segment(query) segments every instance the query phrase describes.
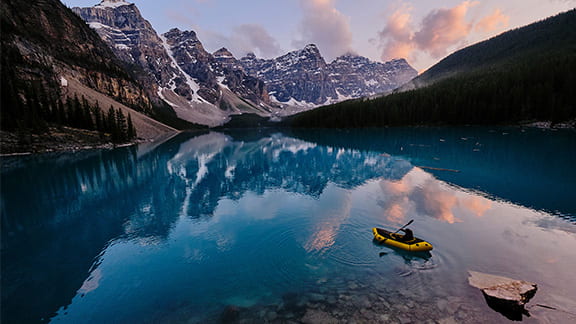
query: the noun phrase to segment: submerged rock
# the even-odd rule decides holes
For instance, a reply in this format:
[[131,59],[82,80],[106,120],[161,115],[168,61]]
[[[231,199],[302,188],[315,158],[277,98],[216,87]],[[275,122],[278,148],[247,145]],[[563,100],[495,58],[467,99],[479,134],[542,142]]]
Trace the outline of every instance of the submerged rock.
[[538,286],[534,283],[483,273],[473,271],[469,271],[470,276],[468,279],[470,285],[475,287],[481,289],[488,304],[492,308],[512,320],[522,320],[522,314],[529,316],[528,311],[523,307],[535,294]]
[[224,310],[221,315],[220,319],[222,324],[223,323],[232,323],[236,321],[239,317],[240,313],[240,309],[238,306],[232,305],[228,305]]
[[338,323],[338,320],[330,315],[329,313],[319,310],[315,309],[308,309],[305,314],[301,320],[301,322],[307,324],[324,323],[328,324],[332,323],[334,324]]

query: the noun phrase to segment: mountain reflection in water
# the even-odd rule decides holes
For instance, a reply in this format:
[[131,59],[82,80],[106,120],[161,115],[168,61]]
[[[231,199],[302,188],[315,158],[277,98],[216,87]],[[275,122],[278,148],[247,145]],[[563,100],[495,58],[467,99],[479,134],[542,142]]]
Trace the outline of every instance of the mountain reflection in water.
[[[559,147],[576,147],[574,132],[545,133],[540,130],[468,128],[460,129],[392,129],[349,131],[298,131],[288,136],[272,131],[182,134],[162,143],[114,150],[2,159],[2,322],[11,323],[47,321],[124,322],[166,320],[178,304],[196,316],[216,316],[227,303],[248,306],[271,300],[290,290],[304,290],[330,283],[333,277],[349,280],[379,280],[393,286],[397,272],[413,274],[409,286],[424,279],[418,271],[428,268],[417,260],[385,253],[385,266],[378,254],[384,248],[371,243],[370,227],[379,225],[394,229],[415,218],[416,235],[430,240],[436,246],[430,261],[441,275],[426,279],[431,291],[421,293],[457,295],[468,292],[465,278],[466,268],[511,270],[507,257],[520,256],[515,262],[525,270],[517,274],[544,280],[544,287],[556,289],[559,295],[574,299],[571,286],[561,284],[574,257],[562,257],[576,247],[575,205],[568,196],[576,183],[574,149],[559,154]],[[423,169],[418,166],[458,169],[460,173]],[[492,260],[486,253],[496,247],[500,249]],[[551,248],[555,239],[562,241],[562,247]],[[544,292],[539,295],[546,301],[553,298]],[[540,254],[528,258],[532,249]],[[546,269],[550,263],[559,269]]]

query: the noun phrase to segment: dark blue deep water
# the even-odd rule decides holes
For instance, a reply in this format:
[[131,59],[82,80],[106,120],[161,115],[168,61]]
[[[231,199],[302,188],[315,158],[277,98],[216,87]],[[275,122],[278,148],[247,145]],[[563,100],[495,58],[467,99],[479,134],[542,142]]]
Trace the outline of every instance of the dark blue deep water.
[[[488,307],[480,291],[467,283],[469,269],[538,283],[538,292],[528,305],[529,315],[522,318],[527,323],[568,323],[576,320],[576,132],[569,130],[470,128],[404,128],[340,131],[241,131],[225,133],[181,134],[165,142],[118,149],[2,159],[1,190],[1,323],[124,323],[313,322],[403,323],[418,322],[498,323],[510,320]],[[430,254],[414,255],[372,243],[371,227],[378,226],[394,230],[411,220],[415,235],[435,245]]]

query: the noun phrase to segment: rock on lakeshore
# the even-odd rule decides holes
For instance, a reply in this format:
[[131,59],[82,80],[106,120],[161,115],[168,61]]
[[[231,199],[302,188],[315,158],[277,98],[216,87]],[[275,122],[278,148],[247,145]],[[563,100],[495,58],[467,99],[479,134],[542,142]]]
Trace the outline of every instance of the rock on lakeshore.
[[522,314],[529,315],[524,306],[535,294],[538,286],[534,283],[479,272],[469,271],[470,276],[468,279],[470,285],[475,287],[481,289],[489,306],[501,313],[511,320],[522,320]]

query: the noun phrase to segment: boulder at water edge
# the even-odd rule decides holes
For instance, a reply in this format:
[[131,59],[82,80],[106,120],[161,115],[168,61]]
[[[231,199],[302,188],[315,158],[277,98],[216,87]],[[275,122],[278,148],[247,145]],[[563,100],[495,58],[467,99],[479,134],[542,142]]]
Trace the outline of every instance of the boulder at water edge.
[[535,294],[538,286],[534,283],[479,272],[469,271],[470,276],[468,279],[470,285],[475,287],[481,289],[487,302],[490,307],[499,312],[511,320],[522,320],[522,314],[529,315],[524,306]]

